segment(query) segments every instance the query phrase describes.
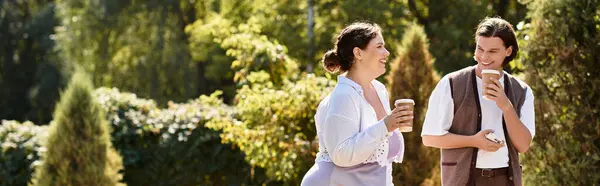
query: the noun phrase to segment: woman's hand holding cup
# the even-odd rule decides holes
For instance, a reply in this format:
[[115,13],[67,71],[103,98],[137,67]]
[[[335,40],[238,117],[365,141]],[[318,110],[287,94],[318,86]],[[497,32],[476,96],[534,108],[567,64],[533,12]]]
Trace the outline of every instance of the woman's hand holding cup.
[[385,121],[388,131],[392,131],[399,128],[401,132],[411,132],[412,130],[414,115],[414,101],[411,99],[400,99],[395,101],[395,106],[396,106],[390,115],[386,116]]

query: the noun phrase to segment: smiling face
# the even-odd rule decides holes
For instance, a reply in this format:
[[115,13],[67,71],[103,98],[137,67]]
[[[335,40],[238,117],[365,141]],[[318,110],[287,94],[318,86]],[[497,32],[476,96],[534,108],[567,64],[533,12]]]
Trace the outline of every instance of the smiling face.
[[478,71],[485,69],[502,70],[504,61],[506,57],[510,56],[512,52],[512,46],[506,47],[502,39],[498,37],[492,37],[478,36],[476,41],[477,45],[475,50],[474,57],[478,64],[477,65]]
[[357,59],[356,67],[362,71],[366,72],[370,74],[375,78],[385,73],[386,69],[387,57],[391,54],[385,47],[385,43],[381,33],[378,33],[376,37],[370,40],[367,46],[363,50],[357,47],[355,49],[355,59]]

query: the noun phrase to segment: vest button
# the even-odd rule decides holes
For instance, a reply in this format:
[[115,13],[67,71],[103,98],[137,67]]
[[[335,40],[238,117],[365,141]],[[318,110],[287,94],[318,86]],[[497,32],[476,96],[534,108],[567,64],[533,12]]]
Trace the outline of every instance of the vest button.
[[510,178],[509,176],[509,180],[513,180],[513,179],[512,175]]

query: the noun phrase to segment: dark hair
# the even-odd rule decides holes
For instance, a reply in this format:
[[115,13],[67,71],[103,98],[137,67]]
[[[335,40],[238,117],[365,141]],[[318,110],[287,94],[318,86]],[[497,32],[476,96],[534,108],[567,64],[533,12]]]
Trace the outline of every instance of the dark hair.
[[344,72],[349,70],[354,62],[354,55],[353,50],[356,46],[364,50],[367,46],[370,41],[377,36],[377,34],[381,32],[381,28],[377,24],[373,23],[361,22],[356,22],[343,29],[337,37],[335,44],[335,48],[326,52],[322,60],[324,68],[328,71],[332,73],[339,71]]
[[495,17],[491,18],[487,17],[481,21],[477,27],[475,38],[477,39],[478,36],[491,37],[498,37],[503,41],[506,48],[512,45],[512,52],[510,56],[506,57],[503,62],[503,66],[506,65],[515,58],[517,54],[519,49],[517,41],[513,27],[510,23],[503,19],[499,17]]

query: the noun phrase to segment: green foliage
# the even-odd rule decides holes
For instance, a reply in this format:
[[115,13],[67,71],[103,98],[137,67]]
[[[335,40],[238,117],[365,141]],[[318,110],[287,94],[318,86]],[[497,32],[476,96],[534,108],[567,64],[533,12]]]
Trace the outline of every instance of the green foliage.
[[61,24],[56,30],[57,49],[61,51],[61,56],[64,60],[78,64],[88,71],[92,73],[93,82],[100,86],[116,87],[155,99],[163,105],[167,100],[182,101],[196,95],[196,64],[191,60],[188,49],[187,38],[183,29],[189,22],[193,21],[191,17],[183,17],[186,10],[181,7],[189,7],[188,1],[102,1],[84,2],[76,0],[61,0],[56,2],[56,14]]
[[302,177],[313,163],[317,149],[316,132],[314,124],[314,116],[318,103],[330,92],[334,85],[332,81],[310,75],[303,76],[300,80],[293,82],[286,81],[280,88],[274,86],[266,72],[254,72],[247,78],[250,84],[244,86],[239,90],[233,112],[231,117],[216,118],[205,125],[211,128],[222,130],[221,136],[225,142],[231,142],[237,145],[246,155],[246,160],[252,165],[264,167],[268,176],[283,181],[289,185],[299,185]]
[[41,162],[37,161],[45,150],[41,145],[46,137],[44,132],[47,128],[47,126],[37,126],[30,122],[26,122],[20,123],[16,121],[11,121],[3,120],[0,127],[0,186],[25,186],[30,179],[35,167]]
[[48,129],[48,136],[44,145],[48,150],[42,157],[42,164],[36,168],[36,172],[32,180],[32,185],[125,185],[119,182],[122,178],[119,172],[122,168],[122,159],[112,146],[109,135],[110,129],[106,119],[104,111],[92,95],[92,86],[87,76],[80,71],[74,75],[57,107],[54,117],[55,121],[51,123]]
[[206,23],[198,21],[186,28],[186,32],[191,35],[190,41],[191,45],[190,48],[194,51],[193,56],[196,58],[204,59],[208,57],[208,53],[201,50],[203,47],[210,46],[211,43],[206,43],[207,39],[215,42],[211,44],[220,44],[220,47],[226,50],[227,55],[235,59],[231,64],[231,68],[235,70],[234,81],[244,84],[247,82],[245,78],[250,72],[264,70],[270,74],[276,84],[281,84],[283,80],[298,73],[297,63],[291,60],[287,55],[287,49],[276,41],[272,41],[266,36],[261,34],[262,30],[259,20],[251,17],[247,23],[243,23],[237,26],[232,26],[230,21],[214,14],[212,21]]
[[254,185],[271,182],[266,177],[263,169],[250,166],[244,159],[244,155],[237,147],[230,144],[221,144],[221,139],[218,132],[204,127],[204,123],[215,118],[224,117],[233,110],[217,98],[222,93],[218,92],[210,96],[204,96],[181,104],[169,103],[168,108],[162,109],[157,108],[155,102],[151,100],[137,98],[135,94],[120,92],[116,89],[100,88],[95,93],[102,106],[107,110],[109,120],[114,129],[112,136],[113,142],[124,158],[125,171],[124,181],[131,185],[236,185],[247,184]]
[[430,177],[440,170],[436,167],[439,157],[439,150],[422,146],[421,131],[424,118],[427,108],[428,100],[430,95],[440,78],[433,66],[434,60],[429,51],[429,42],[425,33],[422,27],[416,24],[412,24],[407,29],[403,37],[401,45],[398,48],[398,57],[391,64],[391,72],[385,77],[390,84],[389,88],[391,105],[394,105],[394,100],[407,98],[415,100],[415,108],[414,112],[415,116],[413,130],[412,132],[403,134],[406,142],[406,153],[403,163],[394,166],[394,181],[396,184],[409,185],[419,185],[427,179],[436,183],[436,185],[440,185],[439,180]]
[[[221,139],[218,132],[203,127],[204,123],[213,118],[220,118],[231,115],[232,108],[225,105],[218,97],[220,93],[201,97],[182,104],[170,103],[167,109],[159,109],[154,101],[146,99],[137,98],[135,94],[120,92],[116,89],[98,88],[93,95],[107,113],[108,123],[113,129],[111,135],[112,142],[123,158],[124,172],[123,182],[132,185],[234,185],[242,185],[281,184],[266,177],[264,169],[252,166],[245,162],[245,156],[236,146],[229,144],[221,144]],[[40,164],[39,157],[46,150],[42,146],[44,137],[47,133],[47,126],[35,126],[29,122],[19,124],[13,121],[4,121],[0,133],[0,141],[2,153],[0,157],[0,185],[26,185],[30,178],[35,166]]]
[[530,22],[520,24],[519,41],[523,49],[520,58],[526,76],[536,97],[535,107],[536,111],[536,134],[531,150],[522,157],[525,182],[546,185],[595,185],[600,183],[600,175],[594,174],[600,170],[600,75],[598,51],[600,50],[600,0],[558,0],[556,1],[533,1],[526,3],[529,9],[528,18]]
[[[357,20],[363,20],[372,21],[381,25],[383,30],[385,39],[389,42],[395,42],[402,32],[406,23],[411,19],[404,3],[391,3],[387,1],[312,1],[313,15],[312,39],[309,35],[308,16],[309,5],[306,0],[288,0],[280,1],[276,0],[242,1],[223,0],[210,7],[211,13],[206,14],[204,19],[198,20],[204,23],[194,23],[196,31],[190,34],[197,39],[190,39],[193,48],[192,53],[201,54],[192,56],[205,56],[205,58],[214,58],[213,55],[221,56],[221,52],[210,52],[211,46],[206,44],[214,41],[215,36],[220,45],[224,36],[233,34],[242,27],[251,27],[251,32],[244,32],[251,35],[260,34],[252,37],[255,42],[234,39],[237,46],[247,46],[239,43],[254,43],[261,40],[262,35],[266,37],[274,44],[281,45],[268,50],[274,51],[283,50],[291,59],[297,59],[299,68],[323,76],[323,71],[317,63],[326,51],[332,48],[333,38],[343,27]],[[260,55],[253,65],[260,67],[264,60]],[[202,24],[215,26],[220,29],[205,27],[197,27]],[[207,37],[211,31],[219,33],[211,37]],[[245,35],[234,37],[239,39],[250,36]],[[241,60],[241,64],[246,63],[250,60]],[[202,40],[198,39],[200,35],[205,35]],[[257,47],[259,52],[264,49]],[[270,73],[269,68],[263,68]],[[277,78],[272,73],[271,78]],[[246,75],[251,71],[244,71]],[[273,54],[282,52],[269,52]],[[244,55],[248,57],[257,55]],[[214,60],[211,65],[216,64]]]

